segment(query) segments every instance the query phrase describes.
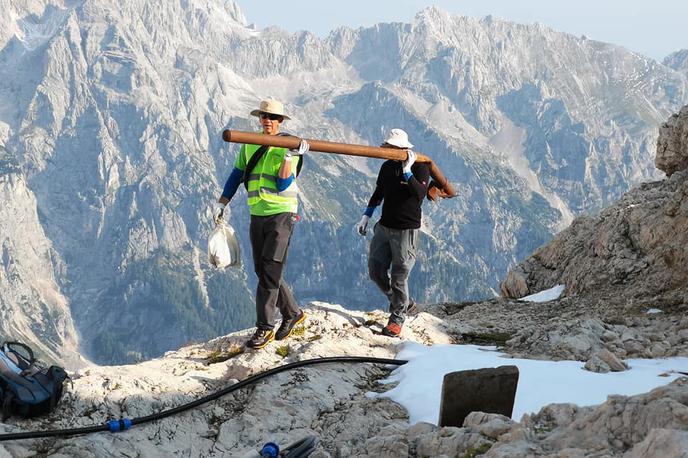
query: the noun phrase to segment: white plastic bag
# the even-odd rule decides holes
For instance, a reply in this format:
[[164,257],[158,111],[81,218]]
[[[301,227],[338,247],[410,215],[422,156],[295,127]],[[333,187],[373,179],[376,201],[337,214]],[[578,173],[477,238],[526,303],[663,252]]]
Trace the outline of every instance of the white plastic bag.
[[240,248],[233,228],[225,222],[221,220],[216,226],[209,238],[208,243],[208,259],[210,264],[219,269],[223,269],[229,266],[236,266],[240,265]]

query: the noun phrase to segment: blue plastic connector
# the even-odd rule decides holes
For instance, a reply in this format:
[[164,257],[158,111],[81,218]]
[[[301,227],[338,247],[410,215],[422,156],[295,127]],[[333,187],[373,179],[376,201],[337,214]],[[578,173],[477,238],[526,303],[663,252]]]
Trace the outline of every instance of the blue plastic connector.
[[264,445],[261,451],[261,456],[264,458],[277,458],[279,455],[279,447],[276,443],[270,442]]
[[130,429],[132,425],[131,419],[127,418],[123,418],[118,420],[117,419],[109,420],[107,424],[109,431],[113,433]]

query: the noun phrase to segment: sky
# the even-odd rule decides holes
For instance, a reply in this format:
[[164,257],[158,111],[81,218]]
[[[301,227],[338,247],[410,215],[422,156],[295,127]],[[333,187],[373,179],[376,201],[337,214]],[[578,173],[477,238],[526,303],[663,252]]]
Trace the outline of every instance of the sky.
[[332,30],[340,26],[358,27],[369,26],[382,22],[411,22],[416,13],[429,6],[436,6],[451,13],[475,17],[491,15],[519,23],[530,23],[539,22],[559,31],[586,36],[591,39],[614,43],[661,61],[664,57],[677,50],[688,48],[688,29],[685,25],[685,20],[688,15],[688,0],[580,0],[576,1],[554,0],[452,0],[431,1],[411,0],[349,0],[337,2],[309,0],[278,1],[274,0],[236,0],[249,24],[254,24],[259,28],[276,26],[291,32],[306,30],[324,38]]
[[582,406],[598,405],[605,402],[608,396],[614,394],[630,396],[645,393],[657,387],[665,385],[682,375],[675,371],[684,371],[688,365],[688,357],[678,357],[659,359],[629,359],[624,361],[629,367],[628,371],[597,374],[583,369],[584,363],[576,361],[551,361],[508,358],[493,347],[480,347],[472,345],[437,345],[429,347],[413,342],[406,342],[396,358],[408,360],[407,364],[398,367],[383,383],[397,383],[392,389],[383,393],[367,393],[371,397],[387,397],[404,406],[408,412],[410,425],[421,421],[438,424],[443,377],[446,373],[507,365],[515,365],[520,369],[512,418],[519,422],[525,413],[535,413],[549,403],[572,403]]

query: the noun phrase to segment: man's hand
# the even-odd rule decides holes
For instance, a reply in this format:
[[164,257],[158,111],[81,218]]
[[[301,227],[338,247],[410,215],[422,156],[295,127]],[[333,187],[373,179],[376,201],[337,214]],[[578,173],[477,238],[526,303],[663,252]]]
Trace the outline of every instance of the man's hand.
[[364,236],[367,234],[367,225],[368,227],[369,218],[367,215],[363,215],[361,219],[357,225],[356,224],[356,229],[359,235]]
[[412,173],[411,170],[412,167],[415,162],[417,157],[416,153],[411,150],[407,150],[407,159],[403,162],[402,167],[403,174],[404,173]]
[[305,140],[302,139],[298,148],[299,149],[290,149],[288,155],[289,156],[295,155],[300,156],[301,156],[308,152],[310,147],[309,143]]
[[[215,224],[219,224],[220,222],[224,220],[226,205],[218,202],[217,202],[213,204],[213,220]],[[226,213],[229,213],[228,209]]]

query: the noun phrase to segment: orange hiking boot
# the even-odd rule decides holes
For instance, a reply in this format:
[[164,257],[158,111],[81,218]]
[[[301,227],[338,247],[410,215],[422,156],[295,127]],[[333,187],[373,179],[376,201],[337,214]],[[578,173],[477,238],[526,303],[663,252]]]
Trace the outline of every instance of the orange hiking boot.
[[381,334],[386,336],[393,337],[400,337],[402,329],[402,326],[398,324],[393,322],[390,322],[382,329]]

